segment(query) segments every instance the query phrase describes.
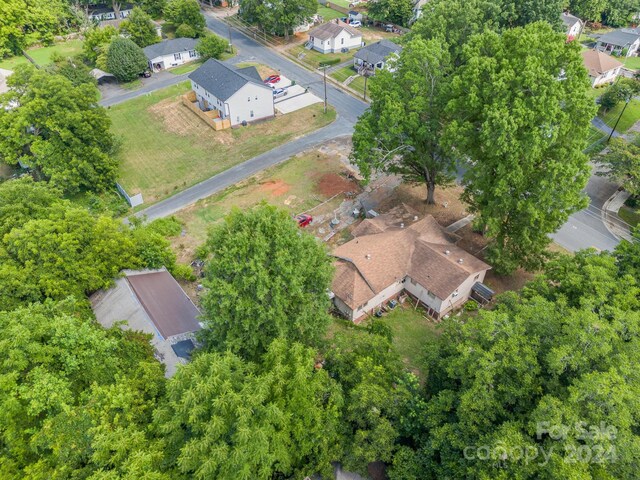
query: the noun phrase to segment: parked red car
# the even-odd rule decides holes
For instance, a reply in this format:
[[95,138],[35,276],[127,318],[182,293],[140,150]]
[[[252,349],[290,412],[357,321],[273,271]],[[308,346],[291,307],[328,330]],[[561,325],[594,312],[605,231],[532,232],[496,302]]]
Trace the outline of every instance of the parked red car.
[[264,80],[265,85],[266,84],[274,84],[279,82],[281,78],[279,75],[272,75],[268,77]]
[[307,226],[313,221],[313,217],[311,215],[305,214],[299,214],[294,217],[297,222],[299,227],[303,228]]

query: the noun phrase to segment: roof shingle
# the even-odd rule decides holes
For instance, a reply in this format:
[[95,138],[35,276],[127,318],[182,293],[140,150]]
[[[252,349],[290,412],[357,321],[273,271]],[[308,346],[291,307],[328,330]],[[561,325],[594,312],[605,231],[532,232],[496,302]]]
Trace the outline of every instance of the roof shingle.
[[201,66],[196,70],[190,74],[188,78],[192,80],[220,100],[226,101],[249,82],[260,86],[268,90],[272,90],[263,84],[255,67],[251,71],[249,68],[239,69],[227,65],[215,59],[209,59]]
[[345,31],[353,38],[362,36],[358,30],[341,21],[335,22],[328,22],[320,25],[311,30],[308,34],[310,37],[314,37],[323,40],[328,40],[337,36],[343,31]]
[[143,50],[147,58],[151,60],[160,56],[169,55],[195,50],[197,44],[197,40],[192,38],[176,38],[166,40],[147,46]]

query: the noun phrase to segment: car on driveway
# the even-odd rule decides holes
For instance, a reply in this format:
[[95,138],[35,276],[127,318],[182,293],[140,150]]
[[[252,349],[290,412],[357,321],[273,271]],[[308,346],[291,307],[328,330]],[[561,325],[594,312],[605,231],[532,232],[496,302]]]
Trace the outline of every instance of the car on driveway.
[[361,21],[357,20],[352,20],[349,24],[351,27],[358,28],[362,26],[362,25]]
[[287,95],[288,93],[286,89],[282,88],[278,88],[273,90],[273,97],[276,98],[282,97]]
[[307,226],[312,223],[313,219],[314,218],[310,215],[306,214],[299,214],[294,217],[294,218],[297,222],[299,227],[303,228]]
[[279,82],[281,78],[280,79],[280,75],[272,75],[268,77],[264,80],[265,85],[266,84],[274,84]]

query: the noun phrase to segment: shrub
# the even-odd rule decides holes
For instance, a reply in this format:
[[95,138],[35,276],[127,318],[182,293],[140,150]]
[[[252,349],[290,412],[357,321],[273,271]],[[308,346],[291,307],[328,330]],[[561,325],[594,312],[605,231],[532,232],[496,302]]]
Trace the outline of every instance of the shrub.
[[198,35],[197,34],[194,28],[189,25],[185,24],[181,24],[176,30],[175,35],[176,33],[176,37],[183,38],[194,38]]
[[107,52],[106,63],[107,70],[115,76],[119,81],[126,82],[134,80],[146,69],[148,64],[147,59],[142,49],[131,40],[127,38],[117,37],[112,40]]
[[203,59],[207,59],[212,58],[220,59],[226,50],[228,46],[227,41],[220,37],[216,35],[210,35],[201,39],[198,43],[196,49],[200,54]]

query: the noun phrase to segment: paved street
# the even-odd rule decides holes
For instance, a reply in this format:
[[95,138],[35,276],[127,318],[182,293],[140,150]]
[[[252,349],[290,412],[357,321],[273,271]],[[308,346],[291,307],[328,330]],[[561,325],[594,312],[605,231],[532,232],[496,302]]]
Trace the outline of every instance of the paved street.
[[98,104],[108,107],[146,94],[181,82],[187,80],[189,73],[178,75],[165,71],[154,73],[150,78],[141,78],[143,85],[140,89],[129,91],[115,84],[108,84],[100,87],[102,97]]

